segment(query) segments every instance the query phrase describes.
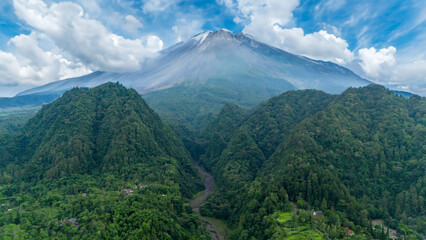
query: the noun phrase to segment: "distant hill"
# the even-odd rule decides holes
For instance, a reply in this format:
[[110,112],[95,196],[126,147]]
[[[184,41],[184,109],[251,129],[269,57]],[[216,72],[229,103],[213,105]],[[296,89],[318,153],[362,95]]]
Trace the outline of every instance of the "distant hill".
[[17,132],[21,127],[25,125],[28,120],[29,119],[33,117],[39,109],[39,107],[36,107],[32,108],[26,108],[21,110],[19,109],[10,109],[6,111],[0,111],[0,134],[4,134],[13,133]]

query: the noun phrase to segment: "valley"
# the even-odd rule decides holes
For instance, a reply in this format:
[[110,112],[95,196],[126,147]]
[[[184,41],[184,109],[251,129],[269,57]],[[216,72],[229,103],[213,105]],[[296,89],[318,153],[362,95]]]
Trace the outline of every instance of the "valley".
[[74,88],[53,103],[46,105],[22,127],[7,134],[0,134],[0,198],[4,213],[0,219],[3,238],[13,236],[19,239],[91,237],[102,239],[111,234],[119,238],[135,238],[148,235],[156,239],[250,239],[350,239],[349,232],[359,239],[384,238],[388,235],[372,225],[372,219],[382,219],[381,224],[394,231],[392,236],[414,239],[422,238],[424,202],[423,193],[424,164],[425,120],[426,105],[425,98],[414,96],[407,99],[376,85],[359,88],[351,88],[337,96],[314,90],[289,91],[265,101],[252,110],[227,103],[218,114],[211,117],[203,130],[194,135],[194,131],[186,131],[184,125],[175,124],[172,131],[136,92],[119,84],[108,83],[92,89]]
[[[214,192],[215,187],[215,183],[212,175],[204,170],[197,164],[197,169],[204,184],[205,190],[196,195],[195,199],[194,199],[189,203],[193,209],[193,211],[199,214],[200,210],[198,209],[205,203],[207,198],[210,194]],[[218,219],[206,217],[199,215],[201,221],[206,225],[206,229],[210,234],[212,240],[227,240],[229,235],[229,231],[224,223]]]
[[142,70],[130,73],[96,72],[81,77],[66,79],[28,90],[13,98],[0,98],[0,239],[111,239],[188,240],[363,239],[387,240],[391,237],[409,240],[424,240],[426,225],[426,97],[393,91],[371,82],[336,64],[295,55],[260,42],[245,33],[234,34],[224,29],[213,32],[206,31],[164,50]]
[[205,203],[207,198],[210,194],[214,192],[215,187],[215,183],[212,175],[203,170],[199,165],[196,165],[196,167],[200,176],[203,181],[204,185],[204,189],[205,188],[201,194],[198,194],[196,198],[191,201],[190,204],[194,211],[195,212],[199,213],[200,212],[199,208]]

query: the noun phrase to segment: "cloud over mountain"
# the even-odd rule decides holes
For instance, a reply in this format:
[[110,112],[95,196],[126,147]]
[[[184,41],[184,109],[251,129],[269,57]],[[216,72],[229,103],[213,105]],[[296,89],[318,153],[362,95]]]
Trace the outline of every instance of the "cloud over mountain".
[[237,0],[234,5],[229,1],[222,1],[222,4],[235,9],[237,15],[236,20],[240,22],[247,22],[243,31],[252,35],[262,41],[285,50],[298,54],[316,59],[331,61],[336,63],[343,64],[352,61],[353,57],[353,53],[348,48],[348,44],[344,39],[340,38],[333,34],[323,30],[309,34],[305,34],[303,28],[291,27],[294,23],[293,12],[299,4],[299,0],[283,1],[278,0],[270,1],[253,1]]
[[[361,2],[353,8],[357,10],[358,19],[351,15],[347,21],[342,21],[342,26],[359,28],[357,36],[360,46],[351,46],[342,35],[341,30],[332,25],[318,21],[331,12],[344,11],[349,4],[344,1],[328,0],[318,1],[311,12],[317,25],[321,26],[322,30],[310,32],[305,32],[304,28],[298,26],[298,19],[293,15],[310,4],[305,1],[293,0],[286,1],[274,0],[260,0],[256,1],[244,0],[216,0],[227,8],[235,15],[234,22],[243,25],[243,31],[266,43],[293,53],[320,60],[331,61],[349,67],[362,76],[381,84],[415,92],[422,95],[426,94],[426,88],[420,83],[425,80],[422,74],[426,65],[418,66],[426,61],[424,56],[415,61],[409,58],[399,59],[396,55],[397,47],[390,44],[378,50],[371,46],[369,32],[372,28],[365,26],[361,27],[360,21],[364,19],[371,20],[383,14],[383,10],[374,12],[370,7],[370,3]],[[402,32],[407,33],[419,27],[426,19],[420,14],[426,10],[426,5],[416,4],[420,12],[419,18],[413,13],[414,21],[413,26]],[[413,71],[408,74],[406,69]],[[403,30],[394,30],[398,33]],[[380,3],[388,7],[386,3]]]
[[0,51],[0,80],[0,84],[8,84],[12,83],[16,84],[31,85],[44,84],[56,79],[60,76],[65,77],[75,75],[75,74],[80,75],[89,73],[90,71],[87,67],[80,63],[72,62],[65,59],[61,55],[56,49],[52,49],[52,51],[45,51],[39,47],[39,42],[40,38],[43,42],[43,36],[34,32],[29,35],[21,34],[11,39],[8,44],[15,49],[15,54]]
[[388,72],[389,68],[395,65],[395,58],[396,48],[392,46],[381,49],[377,51],[374,47],[368,48],[370,49],[364,48],[359,50],[359,57],[362,61],[360,64],[363,70],[370,76],[377,78],[381,75],[385,74],[383,71]]
[[[242,31],[251,35],[261,41],[290,52],[319,60],[331,61],[349,68],[364,77],[379,83],[392,85],[425,95],[423,72],[426,48],[425,19],[426,4],[422,1],[404,3],[396,1],[379,0],[374,3],[367,0],[354,1],[336,0],[309,1],[305,0],[219,0],[214,1],[200,0],[146,0],[142,1],[124,0],[116,1],[98,0],[10,0],[0,2],[0,63],[5,63],[0,68],[0,95],[5,96],[4,92],[10,92],[9,96],[24,89],[60,79],[77,76],[93,71],[100,70],[118,72],[130,72],[139,70],[147,58],[155,56],[158,50],[188,39],[192,36],[204,30],[230,29],[234,33]],[[26,37],[33,41],[26,41],[26,45],[31,44],[34,54],[23,50],[24,45],[17,46],[12,39]],[[391,47],[397,50],[394,54],[388,53],[389,60],[380,63],[381,49],[387,49]],[[394,57],[394,65],[389,69],[389,61]],[[34,61],[36,55],[43,58],[38,62]],[[50,63],[40,69],[41,62]],[[11,86],[18,86],[20,90],[12,90]],[[377,53],[369,52],[372,46]],[[24,57],[24,52],[30,55]]]
[[[45,34],[60,48],[74,57],[83,63],[90,66],[94,69],[99,69],[117,72],[135,71],[139,69],[141,65],[147,57],[155,56],[155,52],[161,49],[150,49],[146,47],[146,39],[127,39],[111,32],[100,22],[89,18],[84,12],[81,6],[70,2],[53,3],[50,7],[40,0],[14,0],[14,5],[17,16],[24,20],[28,25]],[[150,44],[153,46],[161,46],[161,44]],[[162,40],[155,38],[159,42]]]
[[[29,35],[21,34],[10,39],[8,43],[10,51],[0,51],[0,85],[33,86],[43,84],[63,78],[79,76],[98,70],[117,72],[126,72],[139,70],[147,58],[155,57],[158,51],[163,48],[163,42],[158,36],[152,35],[131,39],[112,33],[105,25],[86,14],[80,5],[70,2],[53,3],[49,5],[41,0],[14,0],[13,5],[16,15],[28,25],[31,30]],[[143,27],[142,23],[132,15],[127,15],[125,19],[126,23],[123,27],[125,31],[131,32]]]

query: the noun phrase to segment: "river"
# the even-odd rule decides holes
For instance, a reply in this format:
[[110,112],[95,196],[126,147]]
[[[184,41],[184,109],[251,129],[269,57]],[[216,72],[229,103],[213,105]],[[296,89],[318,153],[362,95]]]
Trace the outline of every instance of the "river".
[[[199,213],[200,211],[200,207],[205,203],[207,198],[210,194],[214,192],[215,186],[215,184],[213,176],[209,173],[205,171],[198,165],[196,165],[198,171],[204,180],[205,191],[190,202],[190,206],[192,207],[195,212]],[[225,238],[218,235],[217,232],[218,232],[215,228],[215,224],[211,224],[208,219],[204,218],[201,217],[206,226],[207,231],[210,233],[211,237],[212,240],[225,240]]]

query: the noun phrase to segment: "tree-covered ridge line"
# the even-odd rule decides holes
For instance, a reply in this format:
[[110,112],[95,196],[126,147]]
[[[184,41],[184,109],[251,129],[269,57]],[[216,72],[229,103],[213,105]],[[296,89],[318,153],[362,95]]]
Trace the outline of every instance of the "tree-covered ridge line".
[[167,125],[163,123],[157,114],[153,112],[136,91],[125,88],[119,84],[108,83],[92,89],[75,88],[67,92],[53,103],[46,105],[14,135],[0,137],[0,201],[6,208],[0,218],[1,238],[28,239],[207,239],[208,235],[188,204],[188,198],[201,189],[201,183],[194,166],[192,159],[180,140]]
[[[237,127],[229,141],[217,141],[228,137],[217,131],[206,136],[208,153],[200,158],[212,171],[217,181],[219,190],[202,209],[202,213],[223,219],[237,228],[235,239],[242,239],[251,236],[257,239],[269,239],[274,235],[276,225],[270,216],[280,209],[290,211],[292,207],[290,202],[298,203],[303,209],[321,209],[325,212],[326,226],[317,228],[323,230],[323,235],[332,238],[342,238],[345,232],[335,230],[350,226],[359,236],[376,237],[372,232],[370,219],[383,218],[388,225],[402,233],[407,233],[406,226],[417,231],[407,235],[413,239],[421,238],[418,233],[424,234],[425,224],[425,161],[426,123],[425,119],[426,105],[425,98],[414,96],[408,99],[396,95],[380,86],[372,85],[367,87],[356,89],[350,89],[339,95],[330,95],[312,90],[286,92],[261,105]],[[215,121],[220,122],[223,116],[219,115]]]
[[29,119],[34,116],[39,109],[39,107],[35,107],[33,108],[15,109],[11,110],[3,111],[0,110],[0,134],[12,134],[18,131],[28,120]]

